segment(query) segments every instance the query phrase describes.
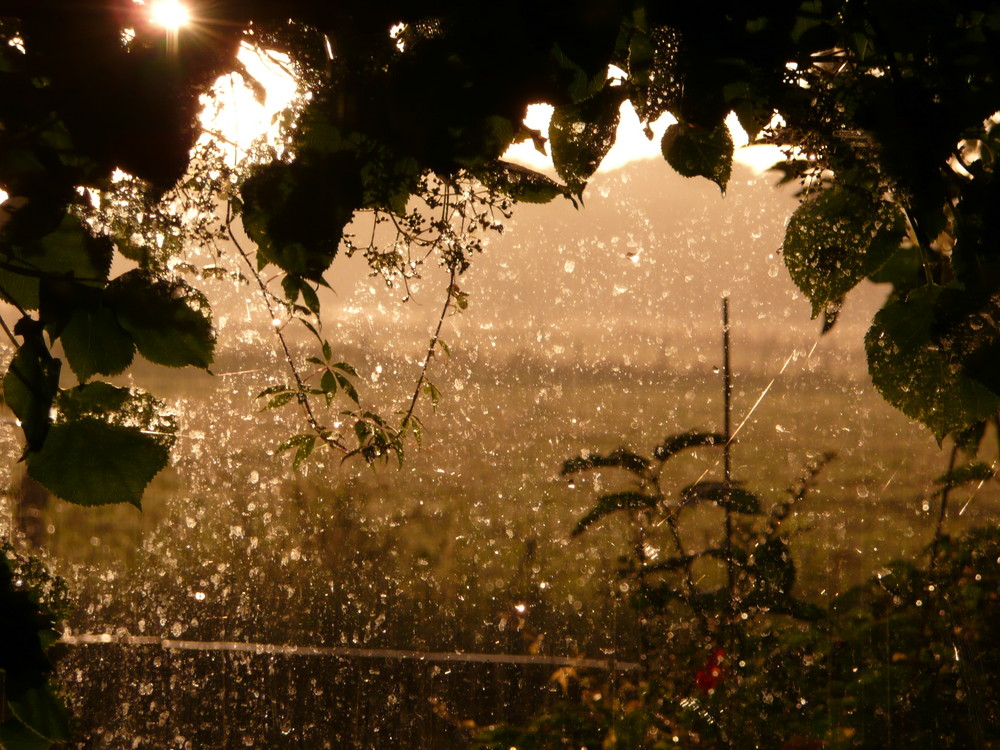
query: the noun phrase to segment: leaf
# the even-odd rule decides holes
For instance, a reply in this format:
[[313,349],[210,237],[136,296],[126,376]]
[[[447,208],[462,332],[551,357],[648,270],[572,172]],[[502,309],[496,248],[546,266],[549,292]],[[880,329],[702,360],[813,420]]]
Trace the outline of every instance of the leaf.
[[39,330],[40,324],[30,318],[21,318],[14,331],[24,337],[24,343],[17,350],[3,379],[3,390],[4,400],[20,422],[29,448],[34,449],[40,448],[48,432],[51,420],[50,411],[58,389],[59,375],[61,362],[53,358],[45,345]]
[[753,562],[750,568],[764,590],[776,593],[788,594],[793,587],[796,577],[796,571],[794,562],[787,544],[778,537],[767,541],[755,549],[753,553]]
[[570,190],[579,195],[606,155],[614,144],[620,115],[619,111],[625,96],[625,87],[606,85],[597,95],[574,104],[556,107],[550,121],[549,134],[553,163],[558,173],[566,182]]
[[283,406],[290,402],[297,394],[293,391],[287,391],[278,394],[267,403],[267,404],[261,411],[265,411]]
[[706,500],[713,502],[730,511],[749,514],[755,514],[760,512],[760,503],[758,498],[751,492],[724,482],[712,481],[703,481],[688,486],[682,489],[680,495],[682,504],[684,504]]
[[501,160],[489,168],[477,172],[477,178],[490,188],[501,192],[518,202],[542,204],[549,202],[560,195],[569,195],[569,189],[540,173],[523,166],[506,162]]
[[357,404],[359,404],[359,395],[353,384],[344,376],[334,373],[337,381],[343,390],[347,395],[350,398]]
[[96,418],[86,418],[76,421],[52,425],[40,451],[28,452],[27,463],[29,474],[54,494],[69,502],[87,506],[121,503],[128,503],[139,507],[144,489],[158,472],[167,466],[169,450],[152,437],[135,428],[115,426]]
[[676,123],[668,127],[661,142],[661,150],[666,160],[675,171],[686,177],[703,176],[715,182],[724,194],[731,174],[734,145],[728,129],[724,123],[710,131],[700,127],[683,123]]
[[[357,371],[349,364],[345,362],[339,362],[331,365],[331,369],[338,369],[354,377],[357,377]],[[329,360],[330,357],[326,358]]]
[[940,442],[945,436],[959,432],[989,417],[1000,409],[1000,397],[976,379],[963,374],[959,352],[950,351],[936,334],[935,303],[941,298],[943,287],[925,286],[909,294],[905,300],[891,300],[877,313],[865,339],[869,373],[876,388],[886,401],[910,417],[925,424]]
[[108,376],[115,375],[123,371],[132,363],[136,348],[131,336],[120,326],[113,312],[101,304],[95,307],[77,307],[71,314],[59,337],[68,363],[79,381],[84,382],[96,374]]
[[618,467],[646,477],[651,475],[653,467],[648,459],[620,448],[605,456],[597,454],[591,454],[565,460],[560,474],[564,476],[575,473],[605,467]]
[[288,273],[318,281],[333,262],[345,226],[364,202],[359,163],[356,158],[344,152],[320,153],[312,151],[309,159],[288,163],[271,163],[260,167],[241,185],[242,217],[246,234],[257,244],[259,257],[267,263],[273,263]]
[[118,277],[109,284],[107,291],[109,304],[114,311],[120,324],[133,338],[140,354],[151,362],[171,367],[195,366],[206,370],[212,364],[216,339],[212,324],[210,308],[205,296],[180,280],[169,281],[155,278],[140,270],[135,270]]
[[936,484],[952,488],[966,484],[984,482],[996,477],[996,473],[993,467],[982,462],[974,462],[957,467],[950,472],[939,476],[934,480]]
[[279,393],[285,393],[291,391],[292,389],[285,385],[274,385],[266,388],[256,396],[257,399]]
[[324,393],[335,394],[337,390],[337,380],[332,371],[326,369],[321,378],[321,388]]
[[725,436],[717,433],[689,432],[669,436],[659,445],[654,450],[654,457],[661,462],[667,460],[680,451],[693,448],[718,446],[725,444]]
[[9,699],[8,704],[14,716],[34,732],[51,742],[67,741],[71,739],[68,714],[49,686],[42,686],[26,690],[16,699]]
[[332,348],[328,341],[324,340],[322,343],[322,349],[324,358],[328,363],[332,358]]
[[875,199],[844,187],[833,187],[805,202],[794,212],[787,228],[782,248],[785,263],[794,282],[812,303],[813,318],[841,299],[863,279],[878,272],[895,253],[903,236],[904,222],[902,214],[894,203]]
[[6,750],[49,750],[54,742],[43,737],[26,726],[14,716],[11,716],[0,724],[0,746]]
[[639,509],[655,507],[659,499],[655,496],[634,492],[624,492],[602,496],[592,510],[578,522],[572,533],[574,537],[580,534],[589,526],[598,520],[611,513],[620,510]]

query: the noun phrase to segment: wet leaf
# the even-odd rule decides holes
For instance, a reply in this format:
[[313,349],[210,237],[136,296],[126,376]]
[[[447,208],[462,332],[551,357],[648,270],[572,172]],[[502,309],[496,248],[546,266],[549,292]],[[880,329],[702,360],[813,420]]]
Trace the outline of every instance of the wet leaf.
[[794,282],[812,303],[813,317],[823,314],[831,305],[835,305],[863,279],[877,272],[895,253],[903,236],[904,226],[902,214],[894,204],[883,200],[874,200],[866,195],[844,187],[832,187],[800,205],[789,222],[782,248],[785,263]]
[[654,465],[647,459],[624,449],[618,449],[605,456],[594,454],[586,455],[566,460],[561,470],[563,476],[579,472],[605,467],[618,467],[643,476],[650,476]]
[[996,472],[993,467],[982,462],[973,462],[956,468],[949,473],[939,476],[934,480],[937,484],[949,487],[955,487],[971,483],[976,483],[988,481],[996,476]]
[[686,177],[700,176],[708,178],[717,184],[724,194],[731,174],[734,145],[728,128],[723,124],[710,131],[700,127],[683,123],[676,123],[668,127],[661,142],[661,150],[666,160],[675,171]]
[[67,360],[74,373],[82,383],[97,374],[108,376],[115,375],[125,370],[133,361],[136,348],[133,339],[119,324],[112,310],[104,305],[90,307],[80,307],[73,310],[66,325],[62,330],[59,337]]
[[710,501],[730,511],[749,514],[755,514],[760,512],[760,503],[758,498],[752,493],[745,489],[718,481],[702,481],[681,489],[680,497],[682,504],[692,503],[704,500]]
[[583,532],[587,527],[609,514],[621,510],[634,510],[654,507],[658,501],[658,497],[635,492],[624,492],[602,496],[592,510],[578,522],[572,533],[574,537]]
[[206,369],[212,364],[216,340],[208,302],[201,293],[179,280],[169,281],[158,279],[136,269],[113,280],[108,287],[108,301],[122,328],[131,335],[140,354],[151,362],[171,367],[193,366]]
[[654,457],[660,461],[665,461],[681,451],[694,448],[703,447],[722,446],[725,442],[725,436],[721,434],[691,431],[670,436],[654,449]]
[[608,85],[596,95],[575,104],[564,105],[556,108],[550,121],[549,134],[553,162],[557,172],[566,182],[572,192],[579,195],[614,143],[619,119],[619,110],[624,98],[624,87]]
[[936,335],[935,305],[943,291],[943,287],[927,286],[910,293],[905,300],[891,300],[877,313],[865,341],[869,372],[876,389],[892,405],[908,416],[925,424],[940,442],[945,436],[964,430],[989,417],[1000,409],[1000,397],[979,381],[964,374],[961,367],[961,353],[943,349],[940,337]]
[[94,417],[52,425],[40,451],[28,453],[27,464],[30,475],[54,494],[69,502],[87,506],[121,503],[128,503],[139,507],[144,490],[155,475],[168,464],[168,449],[153,438],[134,428],[115,426]]

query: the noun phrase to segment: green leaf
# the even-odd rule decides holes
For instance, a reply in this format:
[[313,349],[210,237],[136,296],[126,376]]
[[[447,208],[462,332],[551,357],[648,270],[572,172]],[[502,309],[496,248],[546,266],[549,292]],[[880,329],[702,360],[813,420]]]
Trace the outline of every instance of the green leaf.
[[891,300],[877,313],[865,340],[869,373],[876,388],[885,400],[908,416],[925,424],[940,442],[946,436],[964,430],[989,417],[1000,409],[1000,397],[979,381],[964,374],[961,367],[960,352],[951,352],[938,335],[935,305],[944,290],[940,286],[925,286],[909,294],[905,300]]
[[328,363],[332,358],[332,348],[328,341],[324,340],[322,343],[322,349],[324,358]]
[[13,714],[27,727],[49,741],[67,741],[71,739],[68,713],[48,686],[29,689],[16,699],[10,699],[8,703]]
[[14,716],[10,717],[0,724],[0,748],[7,750],[48,750],[53,744],[52,740],[43,737],[26,726]]
[[357,373],[355,369],[349,364],[345,362],[339,362],[331,365],[331,369],[338,369],[344,372],[353,377],[357,377]]
[[668,127],[661,142],[661,150],[666,160],[675,171],[686,177],[700,176],[708,178],[717,184],[724,194],[731,174],[734,146],[728,129],[724,123],[710,131],[700,127],[683,123],[676,123]]
[[691,431],[684,433],[670,436],[654,449],[654,457],[660,461],[665,461],[681,451],[694,448],[720,446],[725,443],[725,436],[717,433],[707,433]]
[[564,462],[561,472],[563,476],[583,471],[606,467],[616,467],[624,469],[644,477],[651,476],[653,465],[648,459],[623,449],[618,449],[605,456],[598,454],[591,454],[569,459]]
[[334,373],[337,381],[343,390],[347,395],[350,398],[357,404],[359,404],[359,395],[353,384],[342,375]]
[[269,401],[265,407],[261,411],[265,411],[283,406],[290,402],[297,394],[293,391],[287,391],[280,393]]
[[760,586],[773,592],[788,594],[794,585],[796,577],[796,571],[794,562],[787,544],[778,537],[767,541],[753,550],[753,562],[750,567]]
[[599,498],[598,502],[592,510],[578,522],[572,533],[574,537],[580,534],[589,526],[598,520],[611,513],[621,510],[631,510],[655,507],[658,500],[656,496],[633,492],[624,492],[606,495]]
[[40,332],[36,329],[41,325],[29,318],[21,318],[14,330],[24,337],[24,342],[15,354],[3,379],[3,390],[4,400],[20,422],[29,448],[40,448],[49,429],[51,407],[58,389],[59,375],[61,362],[53,358],[45,345]]
[[890,202],[876,199],[844,187],[833,187],[800,205],[789,222],[782,248],[785,263],[794,282],[812,303],[813,317],[818,316],[831,304],[842,298],[863,279],[878,272],[897,251],[904,232],[904,219],[898,207]]
[[337,389],[337,380],[332,371],[328,370],[323,373],[321,380],[321,388],[324,393],[335,394]]
[[180,280],[168,281],[154,278],[139,269],[122,275],[108,285],[108,300],[120,324],[133,338],[140,354],[151,362],[171,367],[195,366],[207,370],[212,363],[216,339],[212,324],[210,308],[205,296]]
[[267,263],[273,263],[288,273],[318,281],[333,262],[345,226],[364,202],[360,166],[356,158],[344,152],[322,153],[312,152],[309,159],[288,163],[272,163],[259,167],[241,186],[243,224],[248,236],[257,244],[259,257]]
[[255,397],[258,399],[278,393],[285,393],[291,391],[292,389],[285,385],[274,385],[266,388]]
[[614,144],[620,115],[619,110],[625,96],[625,87],[608,85],[596,95],[578,103],[556,107],[550,122],[549,135],[553,161],[556,170],[574,193],[580,194],[583,188]]
[[760,503],[758,498],[751,492],[724,482],[712,481],[702,481],[681,489],[680,497],[683,504],[707,500],[733,512],[755,514],[760,512]]
[[122,372],[132,363],[136,347],[131,337],[119,324],[113,312],[105,306],[91,307],[77,307],[71,314],[68,322],[61,332],[60,337],[67,360],[75,375],[82,383],[96,374],[110,376]]
[[53,493],[65,500],[80,505],[91,506],[118,503],[129,503],[139,508],[143,491],[156,474],[168,464],[169,451],[165,446],[136,428],[116,426],[96,418],[85,418],[77,421],[52,425],[40,451],[28,453],[27,464],[30,475]]

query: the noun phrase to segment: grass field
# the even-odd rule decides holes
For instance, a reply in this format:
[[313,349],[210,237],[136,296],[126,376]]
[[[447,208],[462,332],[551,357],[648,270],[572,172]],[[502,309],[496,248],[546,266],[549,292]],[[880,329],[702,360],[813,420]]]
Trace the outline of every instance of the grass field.
[[[155,382],[181,414],[183,427],[174,465],[152,483],[141,514],[132,508],[81,509],[56,502],[46,512],[45,552],[56,570],[69,578],[79,605],[68,626],[75,632],[111,632],[172,638],[473,652],[636,657],[633,625],[614,603],[615,561],[630,533],[621,519],[608,519],[574,540],[569,533],[600,491],[619,486],[613,471],[572,487],[557,474],[563,460],[587,450],[607,451],[620,446],[646,453],[669,433],[721,427],[721,378],[709,364],[677,374],[611,362],[546,364],[523,355],[469,366],[458,353],[436,373],[445,394],[435,415],[427,415],[427,440],[403,464],[372,469],[320,452],[297,473],[270,451],[282,438],[299,430],[295,414],[258,413],[252,397],[268,383],[260,363],[234,355],[219,365],[220,376]],[[268,705],[255,719],[241,709],[230,720],[253,745],[275,730],[287,747],[321,747],[311,736],[341,737],[339,746],[380,747],[380,726],[404,746],[452,747],[460,719],[514,719],[531,709],[530,690],[543,690],[547,672],[537,668],[455,669],[453,678],[422,666],[337,664],[334,674],[318,658],[288,662],[265,656],[158,656],[143,648],[89,647],[73,649],[61,662],[71,702],[87,719],[93,747],[119,747],[126,737],[174,746],[172,734],[211,747],[219,730],[189,695],[200,685],[211,693],[222,668],[234,696],[249,691]],[[865,381],[801,367],[778,378],[742,429],[734,453],[734,475],[767,501],[778,502],[811,457],[829,450],[838,454],[789,525],[802,594],[822,603],[896,557],[918,555],[932,535],[938,507],[925,503],[948,458],[929,436],[882,402]],[[998,494],[993,483],[956,499],[950,531],[996,518]],[[675,460],[664,486],[679,488],[703,475],[721,478],[721,453],[705,449]],[[737,424],[767,387],[771,373],[760,371],[736,376],[733,419]],[[709,547],[721,528],[721,518],[710,513],[685,521],[686,543],[692,548]],[[394,707],[380,721],[370,713],[382,699],[399,702],[403,683],[428,686],[419,708]],[[386,367],[373,396],[400,392],[405,363]],[[135,717],[119,723],[95,708],[117,694]],[[354,359],[367,372],[370,357],[358,351]],[[289,733],[273,729],[284,714]]]

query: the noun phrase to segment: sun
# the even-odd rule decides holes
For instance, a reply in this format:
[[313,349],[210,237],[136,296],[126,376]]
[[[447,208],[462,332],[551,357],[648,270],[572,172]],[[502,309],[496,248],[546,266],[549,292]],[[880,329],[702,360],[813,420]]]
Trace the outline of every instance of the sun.
[[153,22],[171,31],[175,31],[189,23],[191,19],[190,10],[177,0],[158,0],[151,5],[150,11]]

